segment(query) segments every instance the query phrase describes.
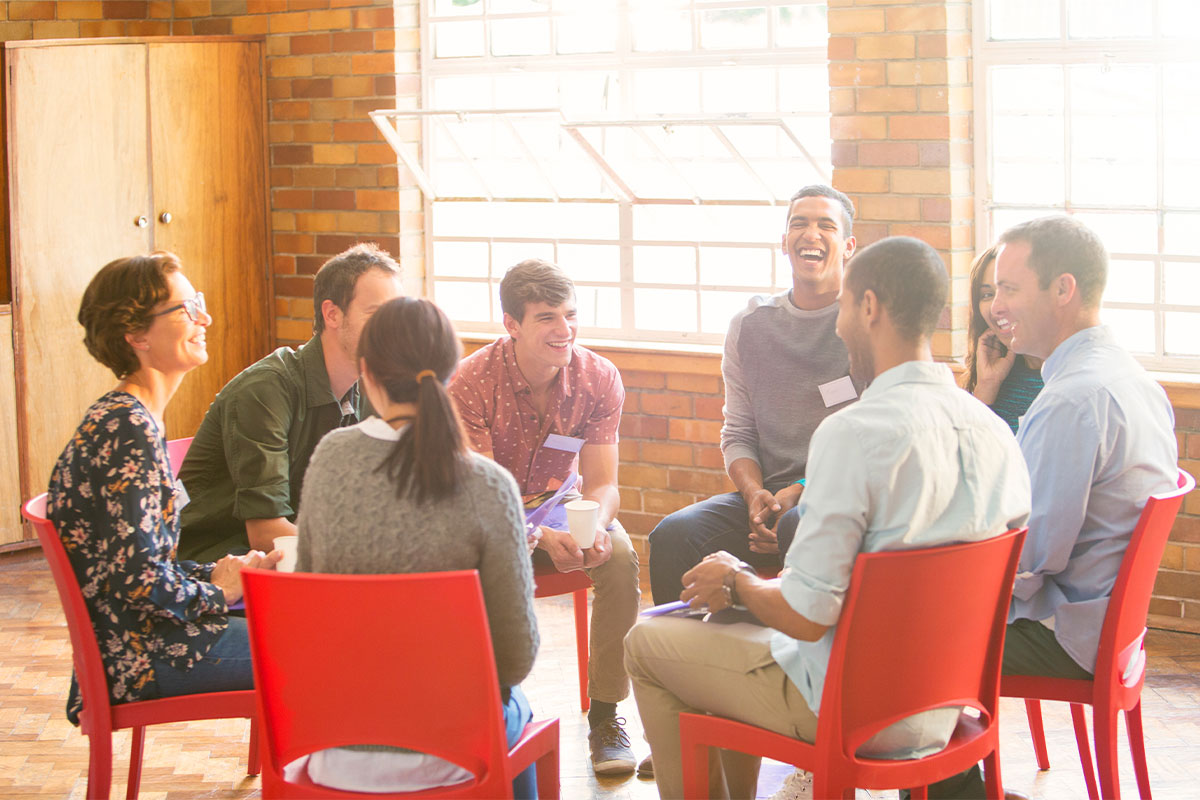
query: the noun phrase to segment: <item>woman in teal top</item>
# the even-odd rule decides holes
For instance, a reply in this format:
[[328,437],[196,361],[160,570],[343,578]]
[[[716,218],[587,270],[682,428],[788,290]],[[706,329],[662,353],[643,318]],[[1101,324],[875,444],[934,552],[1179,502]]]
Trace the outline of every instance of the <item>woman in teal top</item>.
[[991,307],[995,293],[993,265],[998,251],[993,245],[978,256],[971,268],[971,299],[968,330],[969,336],[964,388],[986,404],[1007,423],[1015,434],[1021,418],[1043,386],[1041,371],[1042,360],[1029,356],[1018,356],[1010,347],[1012,336],[1010,322],[992,316]]

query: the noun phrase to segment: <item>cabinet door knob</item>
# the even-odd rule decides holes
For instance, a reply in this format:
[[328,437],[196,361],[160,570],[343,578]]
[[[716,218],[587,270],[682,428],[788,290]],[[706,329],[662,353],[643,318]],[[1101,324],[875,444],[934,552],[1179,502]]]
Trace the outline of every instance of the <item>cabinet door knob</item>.
[[168,211],[163,211],[159,217],[160,221],[164,224],[168,224],[173,220],[172,214]]
[[148,218],[144,215],[141,215],[135,218],[134,223],[138,228],[144,228],[148,226],[149,222]]

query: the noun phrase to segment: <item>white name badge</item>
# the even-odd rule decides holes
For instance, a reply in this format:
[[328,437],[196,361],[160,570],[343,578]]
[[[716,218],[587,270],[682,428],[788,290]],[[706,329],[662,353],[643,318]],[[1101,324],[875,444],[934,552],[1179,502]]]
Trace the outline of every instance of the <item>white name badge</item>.
[[552,433],[547,436],[543,446],[547,448],[574,453],[580,452],[581,448],[585,444],[585,440],[581,438],[570,437]]
[[849,375],[818,386],[821,395],[826,409],[854,399],[858,396],[852,380]]

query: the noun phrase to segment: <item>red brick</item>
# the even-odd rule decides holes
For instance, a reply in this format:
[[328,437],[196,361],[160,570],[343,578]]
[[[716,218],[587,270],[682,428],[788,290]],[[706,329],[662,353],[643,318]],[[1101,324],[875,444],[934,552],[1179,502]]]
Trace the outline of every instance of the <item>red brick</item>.
[[381,137],[379,130],[373,122],[348,121],[335,123],[333,129],[334,140],[343,142],[352,141],[366,141],[377,142]]
[[641,446],[640,457],[643,462],[681,466],[693,466],[693,446],[685,444],[650,442],[643,442]]
[[924,167],[935,166],[950,166],[950,151],[948,142],[920,142],[918,145],[920,165]]
[[393,190],[359,190],[354,193],[356,207],[361,210],[382,211],[399,211],[399,194]]
[[332,51],[337,52],[355,52],[375,50],[374,39],[375,34],[370,31],[352,31],[350,32],[336,32],[332,34]]
[[277,254],[272,257],[272,267],[274,275],[293,275],[296,273],[295,262],[295,255]]
[[637,489],[625,487],[619,487],[619,497],[620,509],[624,511],[641,511],[643,507],[642,504],[642,492]]
[[397,159],[396,153],[389,144],[381,143],[366,143],[356,145],[357,151],[356,163],[361,164],[374,164],[395,163]]
[[336,185],[346,188],[376,187],[380,185],[378,170],[372,167],[345,166],[337,169]]
[[916,166],[919,162],[919,149],[917,144],[912,142],[864,142],[859,145],[858,152],[860,166]]
[[301,101],[278,101],[270,104],[271,118],[279,120],[290,119],[306,119],[310,118],[311,106],[309,102]]
[[716,421],[703,420],[669,419],[669,438],[678,441],[705,442],[718,442],[721,424]]
[[645,413],[662,416],[690,416],[692,412],[691,397],[677,394],[647,394],[642,394],[641,407]]
[[941,197],[926,197],[921,199],[921,219],[926,222],[951,222],[951,202],[949,198]]
[[840,167],[853,167],[858,166],[858,144],[854,142],[835,141],[832,145],[832,163],[835,168]]
[[334,97],[364,97],[374,95],[374,80],[369,76],[358,76],[354,77],[336,77],[332,79]]
[[224,18],[195,19],[192,24],[194,34],[199,35],[227,35],[233,32],[232,18]]
[[311,297],[313,292],[312,279],[308,277],[298,277],[286,276],[277,274],[274,279],[275,293],[282,296]]
[[290,80],[291,88],[291,96],[298,98],[325,98],[333,96],[333,79],[326,77],[316,77],[312,78],[298,78]]
[[[143,0],[105,0],[102,5],[104,19],[132,19],[147,18],[148,3]],[[10,3],[10,18],[14,18],[12,7],[19,3]],[[41,2],[29,5],[42,5]]]
[[314,166],[297,171],[295,177],[295,184],[299,186],[320,187],[331,187],[336,185],[336,169],[332,167]]
[[724,473],[693,470],[671,469],[668,476],[668,487],[673,490],[693,492],[702,495],[709,496],[734,490],[733,484]]
[[395,58],[392,53],[368,53],[351,56],[351,70],[353,74],[389,74],[395,72]]
[[1192,573],[1160,570],[1155,581],[1153,595],[1189,599],[1200,599],[1200,580],[1196,580],[1196,575]]
[[374,28],[391,28],[394,24],[394,13],[392,7],[381,7],[377,8],[356,10],[354,14],[353,29],[360,30]]
[[314,237],[308,234],[292,233],[277,233],[273,235],[274,250],[296,254],[309,254],[313,252],[314,242]]
[[376,77],[373,82],[374,90],[375,95],[381,97],[389,97],[397,95],[397,80],[395,74],[389,74]]
[[639,460],[639,441],[624,439],[619,441],[618,445],[619,449],[619,462],[624,463],[635,462]]
[[193,34],[192,20],[173,20],[171,24],[171,35],[180,36],[188,36]]
[[290,52],[294,55],[308,55],[322,53],[327,53],[331,52],[332,39],[331,35],[327,33],[293,36],[290,40]]
[[349,191],[324,189],[313,192],[313,208],[320,209],[352,210],[356,208],[354,193]]
[[1200,409],[1180,408],[1175,408],[1176,426],[1177,429],[1191,430],[1200,430]]
[[637,413],[639,406],[639,401],[640,395],[635,392],[627,392],[622,403],[622,414]]
[[660,439],[666,439],[668,431],[668,418],[638,415],[622,416],[619,429],[621,437]]
[[165,36],[170,34],[170,25],[169,21],[163,20],[134,20],[126,23],[126,35],[133,36]]
[[271,167],[269,171],[269,176],[270,186],[275,187],[290,186],[293,182],[293,170],[289,167]]
[[267,91],[267,97],[269,102],[292,99],[292,92],[291,79],[287,78],[276,78],[268,77],[266,81]]
[[724,397],[698,397],[694,399],[694,415],[698,418],[703,419],[723,421],[724,417],[723,413]]
[[639,488],[665,489],[668,485],[668,470],[664,468],[635,465],[623,464],[619,468],[618,483],[623,486]]
[[695,462],[697,466],[713,469],[724,469],[724,457],[722,452],[718,446],[706,446],[694,445]]
[[692,504],[692,495],[678,492],[667,492],[643,491],[641,495],[642,507],[646,512],[667,515]]
[[316,252],[330,256],[340,253],[360,242],[361,237],[351,235],[339,234],[321,234],[316,239]]
[[332,139],[333,125],[329,122],[318,122],[314,123],[290,123],[293,141],[302,142],[327,142]]
[[618,515],[622,525],[629,534],[636,536],[645,536],[661,521],[662,515],[634,512],[622,512]]
[[271,163],[278,165],[299,165],[312,163],[312,145],[296,145],[279,145],[271,147]]
[[327,259],[322,256],[312,255],[296,256],[296,267],[297,273],[305,275],[313,275],[317,272]]
[[209,16],[214,12],[210,0],[175,0],[173,7],[174,16],[179,17],[196,17]]
[[[8,3],[8,19],[12,21],[25,20],[52,20],[56,18],[56,5],[53,1],[33,2],[22,2],[16,0]],[[105,6],[114,5],[110,3],[104,3]],[[145,2],[140,4],[145,7]]]
[[99,22],[86,21],[80,22],[80,38],[120,36],[124,33],[124,23],[116,20],[104,20]]
[[1148,613],[1178,618],[1183,616],[1184,605],[1180,600],[1152,597],[1149,606]]
[[705,394],[717,394],[721,392],[721,379],[715,376],[680,373],[672,373],[667,375],[667,389],[674,391],[681,391]]
[[[101,0],[78,1],[74,0],[60,0],[57,5],[57,19],[64,20],[102,19],[103,14]],[[19,5],[16,3],[9,3],[9,19],[17,19],[12,14],[13,6]],[[45,5],[55,6],[54,2],[50,2]]]
[[295,33],[306,32],[308,29],[308,17],[307,13],[299,12],[297,13],[291,13],[275,14],[271,17],[270,30],[271,33]]
[[661,389],[665,387],[665,378],[664,374],[634,370],[623,370],[621,373],[623,383],[626,388]]
[[307,209],[312,207],[313,195],[312,190],[292,189],[277,189],[272,192],[272,207],[276,209]]
[[1183,451],[1187,458],[1192,459],[1200,459],[1200,434],[1195,433],[1191,433],[1186,435],[1186,450]]

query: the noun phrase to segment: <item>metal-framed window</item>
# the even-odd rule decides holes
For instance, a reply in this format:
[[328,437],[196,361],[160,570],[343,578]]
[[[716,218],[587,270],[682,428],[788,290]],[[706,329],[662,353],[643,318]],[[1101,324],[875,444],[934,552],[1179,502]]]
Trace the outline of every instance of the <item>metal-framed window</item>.
[[830,179],[826,4],[813,0],[423,0],[422,111],[387,112],[386,125],[402,125],[405,117],[421,122],[421,153],[398,151],[423,184],[426,219],[426,290],[464,331],[499,332],[498,282],[507,268],[525,258],[542,257],[561,265],[577,284],[582,330],[587,337],[658,342],[719,343],[732,316],[751,295],[790,286],[790,266],[778,248],[789,196],[799,185]]
[[1110,252],[1110,273],[1101,313],[1123,344],[1152,369],[1200,372],[1200,150],[1200,106],[1196,88],[1200,83],[1200,7],[1191,0],[975,0],[976,211],[978,244],[984,248],[1007,226],[1038,215],[1063,211],[1080,216],[1101,236]]

